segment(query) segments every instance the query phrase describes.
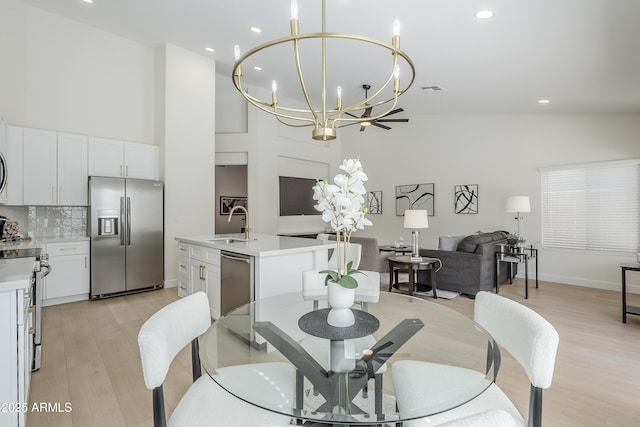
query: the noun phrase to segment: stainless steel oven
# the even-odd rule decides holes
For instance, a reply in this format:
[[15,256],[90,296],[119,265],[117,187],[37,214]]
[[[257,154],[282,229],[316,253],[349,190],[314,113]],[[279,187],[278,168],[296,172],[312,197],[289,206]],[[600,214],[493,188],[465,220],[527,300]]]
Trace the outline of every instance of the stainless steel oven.
[[35,371],[39,369],[41,365],[42,349],[42,316],[43,284],[41,280],[51,272],[51,267],[49,264],[49,258],[47,254],[40,254],[36,259],[34,265],[34,269],[32,277],[33,296],[35,300],[35,310],[33,322],[33,326],[35,330],[33,337],[34,343],[33,347],[34,351],[33,360],[32,371]]
[[27,258],[35,258],[31,274],[30,287],[28,294],[25,298],[25,303],[28,307],[32,307],[33,313],[31,319],[31,328],[33,340],[33,345],[29,348],[33,348],[32,363],[31,369],[34,371],[40,369],[42,351],[41,347],[42,341],[42,316],[43,284],[42,279],[51,272],[51,268],[49,262],[49,258],[47,254],[42,254],[40,248],[21,248],[9,248],[0,250],[0,259]]

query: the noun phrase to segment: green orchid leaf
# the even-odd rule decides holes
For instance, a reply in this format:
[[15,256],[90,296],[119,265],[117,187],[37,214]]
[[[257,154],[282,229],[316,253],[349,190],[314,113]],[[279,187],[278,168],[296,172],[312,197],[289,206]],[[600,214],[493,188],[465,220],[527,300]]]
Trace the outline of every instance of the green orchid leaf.
[[350,276],[344,276],[341,278],[336,282],[345,288],[352,289],[358,288],[358,284],[357,280]]

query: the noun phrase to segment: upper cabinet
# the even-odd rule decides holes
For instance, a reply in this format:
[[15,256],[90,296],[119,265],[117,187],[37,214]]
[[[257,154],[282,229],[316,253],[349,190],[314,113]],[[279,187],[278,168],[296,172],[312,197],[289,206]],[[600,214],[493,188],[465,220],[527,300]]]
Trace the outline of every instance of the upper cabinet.
[[23,133],[23,146],[24,166],[23,173],[24,197],[23,204],[28,205],[87,205],[87,180],[88,176],[87,157],[87,137],[79,135],[66,134],[36,129],[24,128]]
[[144,144],[101,138],[89,137],[89,176],[104,176],[130,178],[151,179],[155,180],[159,179],[159,147],[152,145]]

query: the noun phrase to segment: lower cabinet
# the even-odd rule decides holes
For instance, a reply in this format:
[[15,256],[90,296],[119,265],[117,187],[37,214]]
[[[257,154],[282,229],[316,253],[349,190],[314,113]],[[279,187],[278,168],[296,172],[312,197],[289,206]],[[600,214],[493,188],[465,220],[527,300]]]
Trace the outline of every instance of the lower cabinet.
[[89,269],[89,241],[79,241],[77,242],[49,243],[46,246],[46,251],[49,255],[49,262],[52,268],[51,273],[44,278],[43,295],[43,306],[45,306],[88,299],[90,290]]
[[178,295],[185,296],[200,291],[204,292],[208,295],[211,315],[215,320],[220,317],[220,250],[197,245],[187,244],[183,242],[178,242],[178,249],[179,253],[178,262]]
[[26,427],[26,416],[29,411],[28,402],[33,351],[32,347],[31,330],[32,323],[30,294],[23,289],[18,289],[4,292],[0,292],[0,312],[4,314],[5,321],[0,324],[0,340],[3,344],[0,348],[0,379],[0,402],[3,406],[0,412],[0,425],[9,427]]

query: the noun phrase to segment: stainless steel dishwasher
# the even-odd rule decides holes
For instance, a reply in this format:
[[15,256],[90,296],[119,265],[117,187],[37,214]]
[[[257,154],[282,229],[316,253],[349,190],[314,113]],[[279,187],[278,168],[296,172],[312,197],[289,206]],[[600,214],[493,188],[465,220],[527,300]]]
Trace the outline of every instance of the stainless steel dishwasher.
[[254,300],[254,257],[246,255],[225,251],[221,251],[221,278],[220,303],[221,315],[224,315],[230,311]]

